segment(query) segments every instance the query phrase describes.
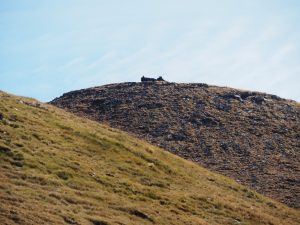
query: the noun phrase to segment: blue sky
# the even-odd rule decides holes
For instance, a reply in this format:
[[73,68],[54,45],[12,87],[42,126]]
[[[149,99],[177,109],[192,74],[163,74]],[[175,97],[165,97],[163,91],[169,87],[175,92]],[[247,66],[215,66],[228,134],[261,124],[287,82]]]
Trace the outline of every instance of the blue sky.
[[300,1],[296,0],[181,0],[43,0],[0,0],[0,89],[15,94],[33,97],[43,101],[48,101],[68,91],[111,83],[129,81],[138,81],[142,75],[157,77],[161,75],[169,81],[182,82],[202,82],[210,84],[265,92],[300,101]]

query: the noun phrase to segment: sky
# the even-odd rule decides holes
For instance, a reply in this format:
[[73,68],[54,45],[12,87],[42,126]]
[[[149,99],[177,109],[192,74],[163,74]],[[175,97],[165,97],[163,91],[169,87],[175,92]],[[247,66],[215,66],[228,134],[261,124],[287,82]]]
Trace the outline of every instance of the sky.
[[139,81],[142,75],[153,77],[163,76],[167,81],[188,83],[195,82],[265,92],[300,102],[300,0],[148,0],[0,0],[0,90],[19,95],[31,97],[46,102],[69,91],[112,83]]

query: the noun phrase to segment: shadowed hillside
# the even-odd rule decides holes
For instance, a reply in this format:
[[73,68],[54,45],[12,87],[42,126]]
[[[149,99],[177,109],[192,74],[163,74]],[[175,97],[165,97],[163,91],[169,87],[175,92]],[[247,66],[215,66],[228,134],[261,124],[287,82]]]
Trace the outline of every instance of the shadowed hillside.
[[67,93],[51,102],[55,105],[87,118],[106,123],[113,127],[122,129],[180,156],[198,163],[205,167],[231,177],[237,181],[254,189],[261,193],[274,198],[293,207],[300,208],[300,109],[299,104],[293,101],[282,99],[274,95],[199,84],[180,84],[164,82],[143,82],[141,83],[125,83],[108,85],[71,92]]
[[133,224],[269,224],[299,224],[299,212],[284,205],[262,196],[224,176],[215,174],[193,163],[180,158],[119,131],[86,119],[80,118],[49,105],[43,104],[31,99],[12,96],[4,93],[0,94],[0,224],[88,224],[92,225]]

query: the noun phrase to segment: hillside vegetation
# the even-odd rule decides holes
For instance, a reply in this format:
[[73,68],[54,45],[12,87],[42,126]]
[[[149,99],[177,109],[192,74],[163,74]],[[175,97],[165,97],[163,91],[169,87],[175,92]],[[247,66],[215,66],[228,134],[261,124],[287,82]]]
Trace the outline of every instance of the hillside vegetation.
[[126,83],[114,84],[80,90],[67,93],[51,102],[53,104],[84,117],[108,124],[113,127],[126,131],[153,144],[180,156],[198,163],[204,167],[230,177],[241,183],[263,194],[296,208],[300,208],[300,107],[296,102],[268,94],[200,84],[183,84],[164,82],[143,82],[139,83]]
[[300,212],[256,193],[228,178],[211,172],[194,163],[185,160],[119,131],[86,119],[80,118],[49,105],[40,103],[32,99],[13,96],[0,92],[0,220],[2,225],[9,224],[86,224],[94,225],[131,224],[245,224],[276,224],[280,225],[299,224]]

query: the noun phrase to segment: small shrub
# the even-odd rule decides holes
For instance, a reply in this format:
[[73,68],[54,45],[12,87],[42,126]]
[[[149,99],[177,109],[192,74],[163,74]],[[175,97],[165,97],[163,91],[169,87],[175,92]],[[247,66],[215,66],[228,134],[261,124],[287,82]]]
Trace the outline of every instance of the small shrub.
[[274,203],[270,202],[267,202],[267,205],[272,208],[277,208],[277,207]]
[[17,161],[21,161],[25,159],[24,158],[23,154],[19,153],[15,153],[17,154],[14,154],[12,158]]
[[130,214],[143,219],[148,220],[152,222],[154,221],[149,217],[149,216],[142,212],[138,210],[134,209],[135,210],[129,210],[129,212]]
[[13,153],[9,147],[2,145],[0,145],[0,154],[3,154],[7,156],[12,157],[13,155]]
[[90,219],[90,222],[94,225],[109,225],[109,223],[108,223],[105,221],[104,221],[97,219]]
[[63,218],[66,223],[70,224],[79,225],[79,224],[73,217],[65,216]]
[[23,167],[24,165],[25,164],[21,161],[15,161],[10,164],[17,166],[15,167]]
[[38,140],[41,141],[42,139],[38,134],[34,133],[31,135]]
[[60,179],[67,180],[70,178],[70,174],[66,173],[68,172],[63,171],[60,171],[56,172],[56,174]]

